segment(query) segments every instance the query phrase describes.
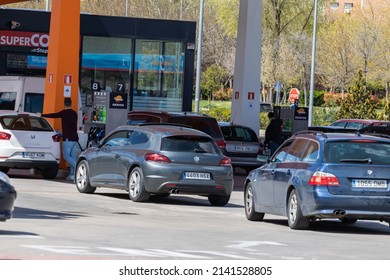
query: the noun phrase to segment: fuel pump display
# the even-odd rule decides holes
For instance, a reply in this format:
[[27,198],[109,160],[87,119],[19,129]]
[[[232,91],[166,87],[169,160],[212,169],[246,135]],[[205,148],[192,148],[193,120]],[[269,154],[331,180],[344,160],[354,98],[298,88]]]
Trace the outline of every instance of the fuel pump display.
[[85,123],[85,130],[88,134],[88,142],[89,146],[93,142],[99,141],[108,133],[117,127],[126,124],[127,120],[127,93],[123,92],[93,91],[95,92],[88,93],[86,107],[86,112],[87,120]]

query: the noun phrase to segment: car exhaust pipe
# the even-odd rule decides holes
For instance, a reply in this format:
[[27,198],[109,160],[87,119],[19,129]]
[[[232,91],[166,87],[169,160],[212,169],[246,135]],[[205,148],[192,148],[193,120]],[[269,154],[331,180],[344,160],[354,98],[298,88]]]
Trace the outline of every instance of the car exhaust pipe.
[[344,210],[334,210],[333,215],[339,218],[342,217],[344,217],[346,215],[346,211]]
[[178,194],[179,193],[179,189],[174,188],[170,190],[170,193],[174,194]]

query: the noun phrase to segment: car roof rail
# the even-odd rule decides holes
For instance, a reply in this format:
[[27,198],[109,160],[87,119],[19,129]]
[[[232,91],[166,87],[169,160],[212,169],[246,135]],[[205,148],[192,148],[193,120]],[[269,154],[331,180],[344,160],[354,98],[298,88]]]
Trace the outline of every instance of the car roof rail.
[[299,131],[293,134],[295,135],[292,136],[295,136],[303,134],[307,134],[320,135],[325,138],[329,138],[328,137],[323,131],[309,130],[301,130],[303,131]]

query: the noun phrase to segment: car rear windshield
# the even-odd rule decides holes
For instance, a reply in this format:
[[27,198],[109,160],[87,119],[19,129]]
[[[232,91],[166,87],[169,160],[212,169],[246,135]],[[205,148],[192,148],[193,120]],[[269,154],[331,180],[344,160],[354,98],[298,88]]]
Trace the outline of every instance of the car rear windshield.
[[226,141],[232,141],[253,142],[258,142],[258,139],[256,133],[252,130],[244,127],[226,126],[222,126],[221,129],[224,137]]
[[191,117],[173,116],[175,117],[170,117],[168,120],[169,123],[173,123],[182,124],[189,126],[197,130],[199,130],[209,135],[214,138],[223,138],[221,131],[216,120],[212,118],[204,117]]
[[3,128],[6,129],[13,130],[36,131],[53,131],[52,127],[50,125],[44,118],[26,115],[12,115],[10,116],[4,116],[0,117],[0,122]]
[[166,137],[162,139],[161,146],[161,150],[164,151],[190,152],[201,153],[210,153],[214,154],[219,153],[219,150],[212,139],[206,137],[188,136],[173,136],[171,137]]
[[386,142],[375,141],[369,140],[351,140],[349,141],[341,141],[329,142],[325,144],[325,162],[336,163],[356,163],[381,164],[390,165],[390,143]]

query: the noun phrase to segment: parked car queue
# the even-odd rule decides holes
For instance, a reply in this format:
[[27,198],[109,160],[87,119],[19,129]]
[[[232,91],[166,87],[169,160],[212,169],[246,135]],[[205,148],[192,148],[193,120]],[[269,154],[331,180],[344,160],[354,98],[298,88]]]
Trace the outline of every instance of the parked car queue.
[[[287,216],[289,226],[293,229],[307,229],[313,221],[335,217],[344,223],[353,223],[360,219],[390,222],[390,163],[387,156],[390,151],[390,140],[383,136],[370,136],[358,133],[326,133],[314,131],[295,134],[282,145],[266,163],[250,172],[245,181],[244,194],[245,212],[248,220],[263,220],[265,213]],[[206,196],[212,206],[223,206],[228,204],[233,188],[233,171],[232,160],[224,154],[210,135],[178,124],[154,123],[119,127],[94,146],[89,148],[80,154],[77,165],[75,185],[80,193],[92,193],[99,187],[110,187],[128,191],[130,200],[137,202],[148,201],[151,196],[168,196],[172,194],[189,194]],[[12,115],[0,119],[2,126],[0,133],[3,141],[10,141],[11,137],[23,139],[28,136],[26,147],[33,146],[33,151],[15,151],[18,160],[12,162],[22,162],[25,168],[32,165],[40,167],[44,176],[46,167],[42,168],[37,162],[46,162],[48,154],[38,145],[32,145],[36,122],[41,124],[36,133],[46,133],[45,137],[56,143],[56,133],[50,126],[46,127],[45,120],[33,114]],[[23,135],[14,133],[23,128],[16,126],[17,120],[22,120],[30,126]],[[2,170],[7,171],[14,166],[3,165]],[[15,155],[4,157],[13,159]]]

